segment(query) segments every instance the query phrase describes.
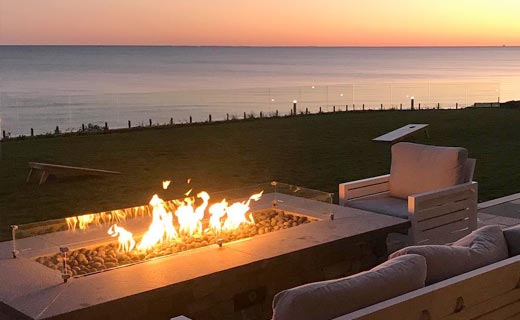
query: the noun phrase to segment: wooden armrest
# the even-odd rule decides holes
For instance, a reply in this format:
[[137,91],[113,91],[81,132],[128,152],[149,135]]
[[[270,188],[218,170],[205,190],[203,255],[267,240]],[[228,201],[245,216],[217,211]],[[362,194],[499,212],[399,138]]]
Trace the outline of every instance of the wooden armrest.
[[389,191],[389,187],[388,185],[390,174],[355,181],[343,183],[339,184],[339,199],[340,205],[345,205],[348,200],[364,197]]
[[465,206],[466,207],[476,208],[478,197],[478,182],[470,182],[454,186],[408,196],[408,209],[409,213],[417,215],[419,213],[424,212],[423,216],[420,215],[415,218],[421,220],[430,218],[437,215],[441,215],[446,211]]
[[346,182],[339,185],[344,185],[349,187],[349,189],[351,189],[365,186],[369,186],[375,184],[384,182],[388,182],[390,176],[391,175],[388,174],[384,175],[358,180],[350,182]]
[[439,189],[409,196],[407,201],[423,202],[431,200],[446,198],[447,196],[462,192],[468,192],[476,194],[478,185],[478,183],[474,181],[465,183],[454,186]]
[[412,224],[411,233],[414,244],[442,244],[454,242],[477,228],[477,208],[478,194],[477,190],[478,182],[470,182],[454,186],[408,196],[408,210]]

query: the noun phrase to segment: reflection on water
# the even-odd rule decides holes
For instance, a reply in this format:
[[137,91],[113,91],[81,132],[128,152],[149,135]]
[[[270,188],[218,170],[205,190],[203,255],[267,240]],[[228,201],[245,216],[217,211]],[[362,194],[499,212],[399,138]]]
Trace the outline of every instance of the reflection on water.
[[242,118],[244,112],[250,114],[289,113],[294,99],[298,101],[298,111],[332,110],[333,106],[343,109],[354,104],[358,110],[364,104],[369,108],[409,106],[411,95],[424,106],[436,107],[439,102],[442,108],[453,107],[457,103],[462,106],[481,101],[514,100],[515,88],[520,88],[520,47],[471,48],[254,48],[168,47],[0,47],[0,67],[2,82],[0,97],[0,113],[3,129],[15,135],[28,134],[31,127],[38,133],[51,132],[58,124],[62,130],[74,130],[88,123],[103,125],[106,120],[112,128],[126,127],[129,119],[133,125],[148,124],[150,118],[155,123],[179,122],[207,120],[210,113],[214,120],[226,119],[227,115]]

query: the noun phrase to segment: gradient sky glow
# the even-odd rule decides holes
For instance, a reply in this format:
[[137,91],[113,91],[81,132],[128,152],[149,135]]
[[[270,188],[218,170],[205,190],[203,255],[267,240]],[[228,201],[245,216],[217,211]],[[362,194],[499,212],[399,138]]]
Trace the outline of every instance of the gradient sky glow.
[[111,44],[160,45],[248,45],[271,46],[399,46],[510,45],[520,45],[520,1],[515,0],[275,0],[35,0],[0,0],[0,44]]

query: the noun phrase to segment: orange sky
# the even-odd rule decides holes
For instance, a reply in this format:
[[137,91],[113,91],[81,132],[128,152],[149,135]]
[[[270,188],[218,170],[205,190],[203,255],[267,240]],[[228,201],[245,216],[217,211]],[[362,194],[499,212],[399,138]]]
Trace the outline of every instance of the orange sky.
[[450,45],[520,45],[520,1],[513,0],[281,0],[49,0],[0,0],[0,44],[131,44],[154,45],[238,45],[285,46],[300,45],[325,46],[407,46]]

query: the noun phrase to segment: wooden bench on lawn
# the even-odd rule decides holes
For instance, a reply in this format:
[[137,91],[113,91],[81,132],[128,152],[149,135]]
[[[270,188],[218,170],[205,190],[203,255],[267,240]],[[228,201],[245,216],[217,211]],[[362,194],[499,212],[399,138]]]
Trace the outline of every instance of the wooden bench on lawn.
[[30,170],[26,182],[29,182],[33,173],[33,171],[38,170],[42,172],[40,176],[39,185],[45,183],[50,174],[62,173],[66,172],[79,173],[87,175],[94,175],[117,174],[121,174],[120,172],[107,170],[78,167],[61,165],[45,163],[33,162],[29,162],[29,166]]

